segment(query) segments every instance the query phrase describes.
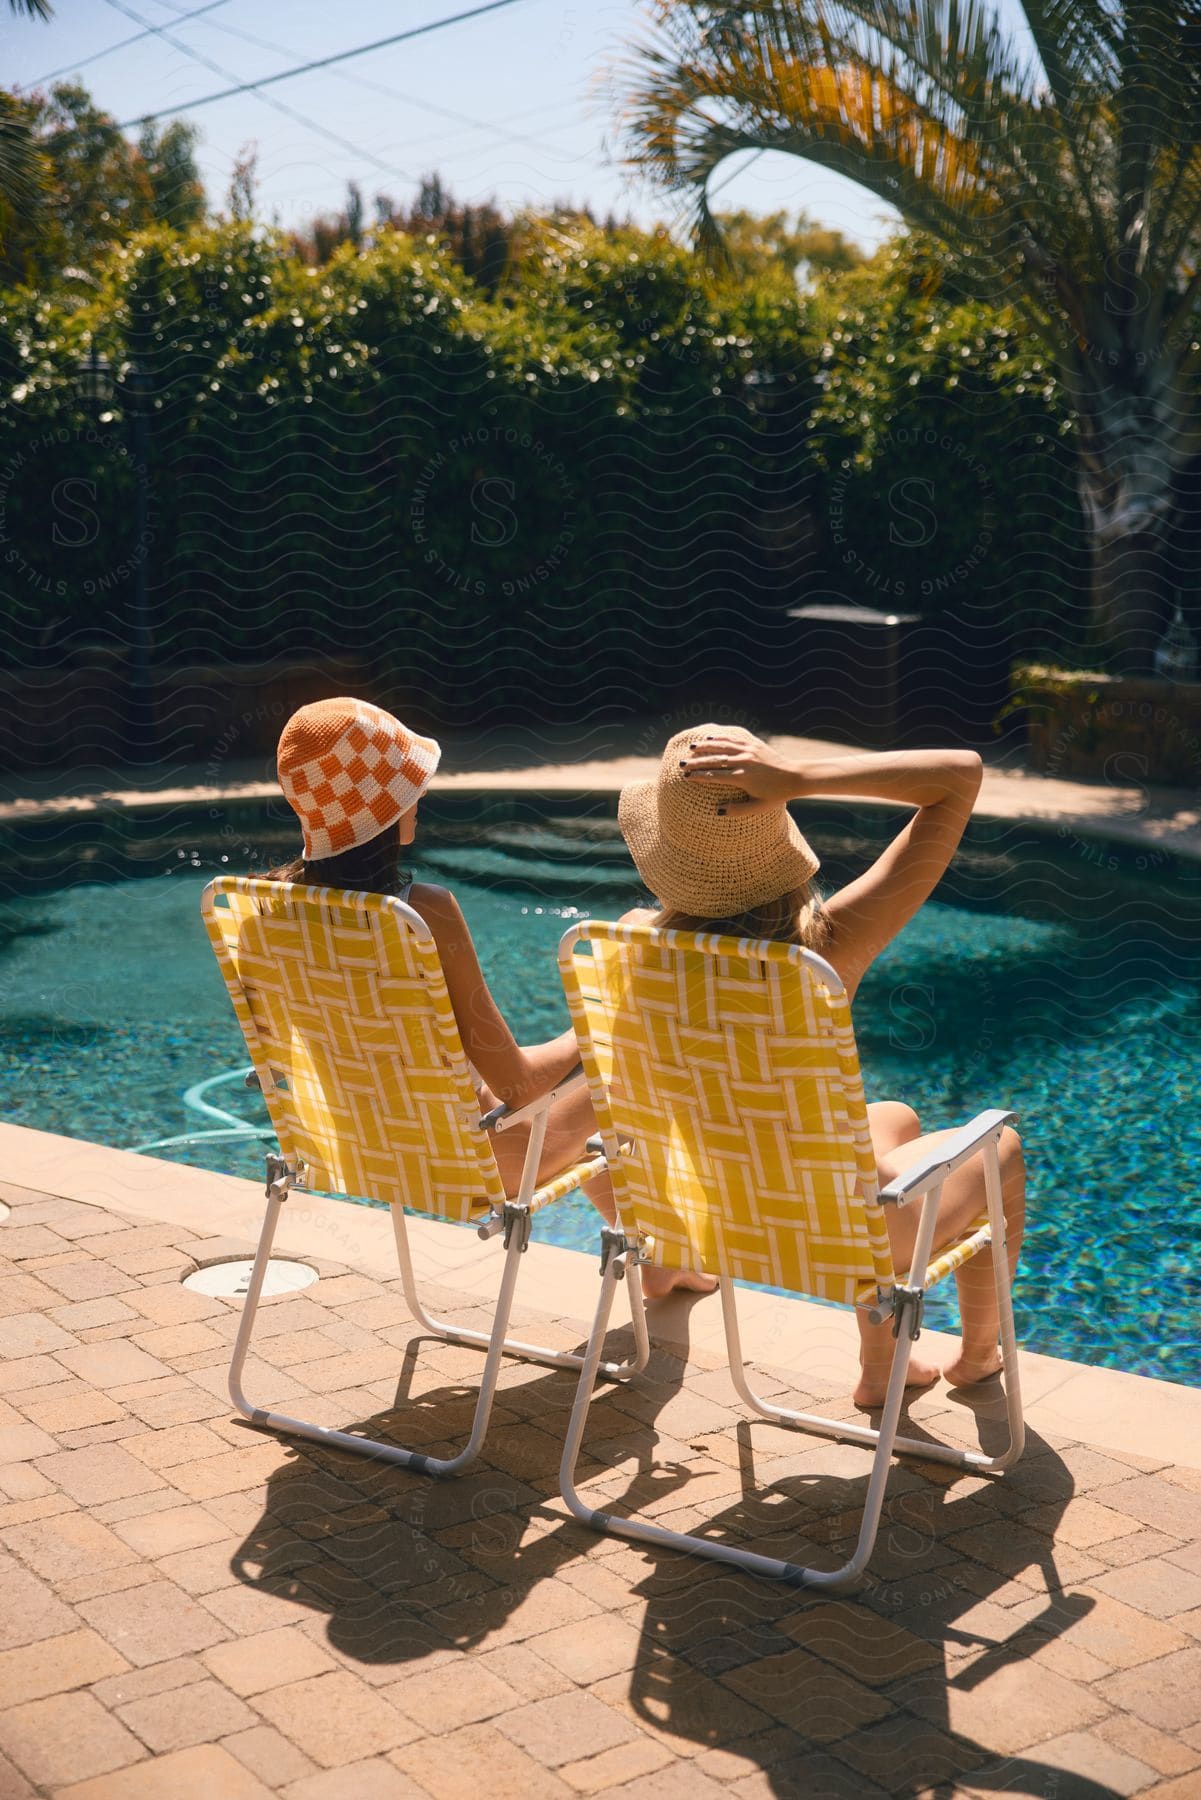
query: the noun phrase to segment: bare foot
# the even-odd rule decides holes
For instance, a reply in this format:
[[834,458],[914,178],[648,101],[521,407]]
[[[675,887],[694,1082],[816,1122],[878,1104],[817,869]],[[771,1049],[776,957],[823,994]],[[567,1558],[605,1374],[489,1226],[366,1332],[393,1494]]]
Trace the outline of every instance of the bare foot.
[[673,1292],[684,1291],[707,1295],[715,1291],[718,1285],[717,1277],[692,1271],[661,1268],[645,1264],[640,1271],[644,1300],[651,1301],[662,1298]]
[[950,1387],[965,1387],[985,1380],[1001,1372],[1003,1363],[1001,1350],[997,1347],[983,1357],[969,1356],[963,1352],[943,1370]]
[[[874,1365],[870,1370],[863,1368],[858,1382],[853,1392],[852,1399],[857,1406],[867,1409],[881,1406],[885,1398],[889,1376],[889,1368],[879,1368]],[[942,1371],[938,1366],[912,1357],[909,1363],[906,1378],[906,1389],[923,1389],[934,1385],[941,1377]]]

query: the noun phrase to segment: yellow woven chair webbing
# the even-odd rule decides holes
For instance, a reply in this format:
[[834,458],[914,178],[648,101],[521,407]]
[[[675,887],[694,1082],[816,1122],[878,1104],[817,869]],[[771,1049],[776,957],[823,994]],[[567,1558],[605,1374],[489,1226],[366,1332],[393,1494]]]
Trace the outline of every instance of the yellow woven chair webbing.
[[[582,1033],[582,1057],[610,1159],[615,1196],[623,1226],[653,1238],[653,1260],[666,1266],[702,1270],[851,1305],[895,1280],[882,1207],[863,1195],[875,1193],[876,1169],[849,1010],[844,996],[832,994],[792,947],[593,922],[561,960],[569,1005]],[[616,1142],[633,1147],[615,1158]]]
[[473,1128],[480,1112],[433,940],[421,937],[386,898],[227,876],[218,880],[206,924],[255,1067],[272,1071],[264,1095],[283,1155],[301,1159],[308,1188],[362,1197],[466,1222],[505,1202],[504,1190],[488,1138]]

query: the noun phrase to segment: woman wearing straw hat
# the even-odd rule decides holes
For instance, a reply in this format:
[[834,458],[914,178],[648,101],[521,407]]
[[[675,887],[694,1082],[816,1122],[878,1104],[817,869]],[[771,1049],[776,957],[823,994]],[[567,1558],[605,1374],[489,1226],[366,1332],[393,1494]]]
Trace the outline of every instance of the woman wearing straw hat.
[[[627,921],[794,941],[820,953],[838,971],[851,1001],[867,968],[928,898],[950,862],[971,813],[982,775],[981,758],[968,750],[916,750],[791,761],[742,728],[710,724],[678,733],[665,748],[658,779],[629,784],[620,795],[619,822],[639,873],[659,904],[657,911],[627,913]],[[824,900],[812,883],[820,862],[788,814],[788,801],[824,795],[892,799],[917,808],[869,870]],[[963,1326],[961,1352],[943,1369],[914,1356],[909,1365],[909,1385],[929,1386],[943,1374],[956,1386],[984,1380],[1000,1368],[997,1313],[990,1254],[984,1251],[956,1272]],[[868,1114],[882,1185],[953,1133],[922,1133],[916,1112],[899,1101],[869,1103]],[[983,1173],[977,1158],[948,1176],[943,1191],[936,1248],[962,1235],[985,1208]],[[859,1314],[862,1372],[853,1397],[863,1407],[882,1403],[892,1357],[891,1324],[872,1326]],[[1020,1247],[1024,1218],[1024,1172],[1019,1138],[1007,1127],[1001,1135],[1000,1154],[1011,1274]],[[909,1266],[918,1209],[889,1208],[886,1217],[897,1268]]]
[[[433,933],[464,1050],[478,1076],[482,1111],[502,1101],[520,1107],[553,1089],[579,1061],[576,1040],[571,1030],[544,1044],[520,1047],[487,987],[467,925],[453,894],[441,886],[406,882],[400,871],[400,852],[415,840],[418,806],[438,767],[441,748],[371,702],[339,696],[304,706],[288,720],[278,744],[277,770],[281,788],[303,827],[303,855],[270,875],[274,879],[401,897],[423,917]],[[580,1159],[596,1124],[586,1089],[578,1087],[554,1102],[539,1171],[540,1182]],[[494,1138],[493,1149],[508,1193],[517,1192],[529,1129],[517,1127]],[[709,1291],[710,1278],[648,1269],[643,1284],[647,1299],[659,1298],[676,1286]],[[614,1206],[606,1177],[588,1184],[589,1197],[611,1223]]]

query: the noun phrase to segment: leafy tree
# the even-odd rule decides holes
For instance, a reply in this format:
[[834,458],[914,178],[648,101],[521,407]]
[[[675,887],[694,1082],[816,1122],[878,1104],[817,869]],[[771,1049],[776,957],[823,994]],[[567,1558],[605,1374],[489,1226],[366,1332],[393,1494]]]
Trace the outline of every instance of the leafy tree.
[[151,222],[165,223],[183,232],[200,224],[206,212],[206,196],[198,171],[194,153],[199,134],[196,127],[184,121],[174,120],[160,130],[152,120],[146,123],[139,141],[139,153],[150,191]]
[[[148,555],[155,655],[164,661],[354,651],[388,660],[402,692],[462,723],[628,703],[624,670],[638,666],[642,706],[721,696],[761,719],[793,707],[806,659],[783,604],[829,588],[918,602],[991,656],[1013,610],[1025,652],[1055,645],[1047,620],[1071,605],[1062,571],[1078,557],[1067,408],[1050,360],[1015,309],[980,303],[948,254],[914,237],[802,289],[792,276],[803,220],[735,221],[731,262],[715,270],[669,236],[567,213],[509,220],[515,252],[506,280],[491,295],[429,225],[456,203],[428,190],[418,234],[371,223],[358,247],[341,228],[318,267],[298,256],[295,241],[243,219],[180,232],[162,224],[132,234],[89,268],[100,284],[88,298],[74,282],[11,291],[0,309],[0,466],[9,470],[0,612],[17,659],[126,635],[137,491],[123,385],[99,420],[85,412],[74,374],[93,343],[120,372],[134,361],[150,393],[144,416],[154,536]],[[45,493],[66,480],[74,497],[92,490],[97,536],[80,545],[75,515],[47,534]],[[910,526],[931,505],[939,518],[933,555],[914,549]],[[910,435],[934,429],[939,442],[921,449],[917,484]],[[848,543],[871,578],[842,561]]]
[[961,289],[937,244],[907,235],[849,273],[827,281],[811,296],[810,323],[820,391],[809,419],[808,453],[818,467],[827,579],[833,591],[886,606],[915,607],[930,621],[942,619],[965,650],[1006,638],[1012,649],[1063,652],[1080,636],[1079,604],[1070,573],[1084,554],[1081,516],[1075,492],[1071,417],[1049,353],[1012,306],[989,306]]
[[356,249],[361,246],[363,235],[364,205],[361,190],[353,181],[348,184],[346,212],[347,239]]
[[718,215],[724,248],[741,282],[770,282],[781,277],[788,283],[799,281],[811,286],[819,276],[844,273],[860,265],[865,259],[859,248],[836,230],[822,227],[801,211],[790,224],[788,212],[782,210],[765,216],[740,211]]
[[[492,200],[476,204],[458,202],[436,172],[422,178],[416,199],[407,206],[385,191],[373,196],[374,225],[366,226],[363,197],[356,183],[348,183],[346,204],[338,211],[315,215],[304,228],[290,234],[289,240],[303,261],[318,268],[328,262],[343,244],[370,249],[381,227],[440,244],[467,276],[490,296],[500,293],[524,257],[527,235],[537,238],[545,220],[555,218],[567,229],[574,224],[595,229],[596,221],[589,210],[558,202],[542,214],[503,214]],[[601,229],[612,236],[625,228],[611,213]]]
[[[629,667],[638,666],[642,705],[693,690],[754,693],[762,715],[764,645],[786,689],[790,635],[769,580],[762,580],[761,515],[795,484],[794,433],[813,394],[805,378],[804,297],[710,280],[698,258],[666,238],[561,219],[522,222],[526,251],[516,273],[491,300],[440,243],[379,226],[363,251],[346,244],[319,270],[301,263],[281,234],[236,221],[181,234],[157,225],[114,249],[87,304],[19,289],[0,316],[0,468],[11,469],[0,613],[18,658],[124,638],[136,547],[132,542],[133,467],[120,392],[100,422],[84,412],[72,372],[93,341],[119,370],[134,360],[151,391],[145,419],[153,533],[147,559],[155,656],[163,662],[350,653],[368,656],[400,706],[435,707],[448,725],[629,710]],[[45,531],[45,493],[64,470],[95,487],[96,538],[70,554]]]
[[[355,182],[348,182],[346,203],[339,211],[314,215],[305,227],[290,233],[288,240],[295,254],[308,265],[318,267],[328,263],[341,246],[350,243],[356,250],[364,247],[369,240],[365,224],[365,209],[361,190]],[[377,217],[381,224],[386,222],[386,215],[377,205]]]
[[77,83],[56,83],[49,94],[36,93],[18,102],[38,151],[42,189],[36,208],[13,217],[6,233],[3,276],[7,282],[37,282],[69,264],[91,269],[111,245],[145,222],[147,192],[142,171],[129,144],[110,115],[96,107],[86,89]]
[[184,228],[197,222],[204,212],[204,193],[194,159],[195,128],[178,122],[160,131],[147,125],[138,147],[125,138],[111,116],[96,106],[85,87],[76,83],[56,83],[49,92],[15,98],[12,103],[21,129],[34,152],[37,181],[36,203],[7,206],[0,257],[0,284],[44,283],[65,267],[94,268],[115,244],[159,220]]
[[36,144],[27,114],[19,99],[10,93],[0,90],[0,249],[6,244],[16,221],[28,215],[32,209],[38,189],[40,170]]
[[[39,184],[39,172],[36,149],[29,121],[16,97],[0,89],[0,244],[5,240],[13,214],[20,214],[31,206]],[[53,15],[49,0],[9,0],[10,8],[14,13],[46,19]]]
[[[388,228],[422,239],[438,241],[466,274],[490,293],[495,293],[512,268],[520,231],[519,221],[505,217],[491,201],[476,205],[457,203],[436,173],[423,178],[416,200],[407,208],[385,193],[375,195],[376,228]],[[305,229],[293,235],[292,241],[298,253],[308,263],[321,267],[346,243],[359,249],[366,241],[363,198],[355,183],[348,183],[347,202],[339,212],[316,215]]]
[[417,200],[408,211],[394,210],[383,216],[396,228],[418,237],[431,235],[444,245],[467,275],[491,294],[496,291],[511,268],[516,248],[517,228],[514,221],[505,217],[491,200],[475,205],[456,202],[436,173],[422,179]]
[[235,160],[227,193],[227,201],[230,219],[236,223],[246,222],[253,218],[257,199],[258,179],[258,149],[256,141],[249,141],[241,147]]
[[1012,304],[1047,343],[1075,422],[1078,482],[1091,552],[1091,621],[1096,646],[1118,670],[1146,671],[1162,628],[1173,554],[1185,523],[1182,497],[1201,446],[1201,15],[1196,0],[1023,0],[1030,48],[1009,37],[988,0],[749,0],[733,7],[708,0],[657,0],[663,37],[635,54],[630,131],[633,158],[663,184],[691,196],[700,241],[714,245],[719,235],[706,195],[710,175],[730,153],[750,148],[795,154],[851,177],[945,247],[961,278],[979,295]]

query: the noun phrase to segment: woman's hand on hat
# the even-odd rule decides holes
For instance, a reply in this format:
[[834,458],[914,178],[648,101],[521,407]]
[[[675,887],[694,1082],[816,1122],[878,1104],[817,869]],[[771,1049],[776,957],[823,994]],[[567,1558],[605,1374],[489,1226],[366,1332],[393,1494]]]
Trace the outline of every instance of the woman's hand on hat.
[[752,736],[716,734],[697,740],[681,763],[685,778],[699,782],[741,787],[745,797],[730,800],[724,810],[750,812],[780,805],[801,795],[802,785],[797,767],[761,740]]

